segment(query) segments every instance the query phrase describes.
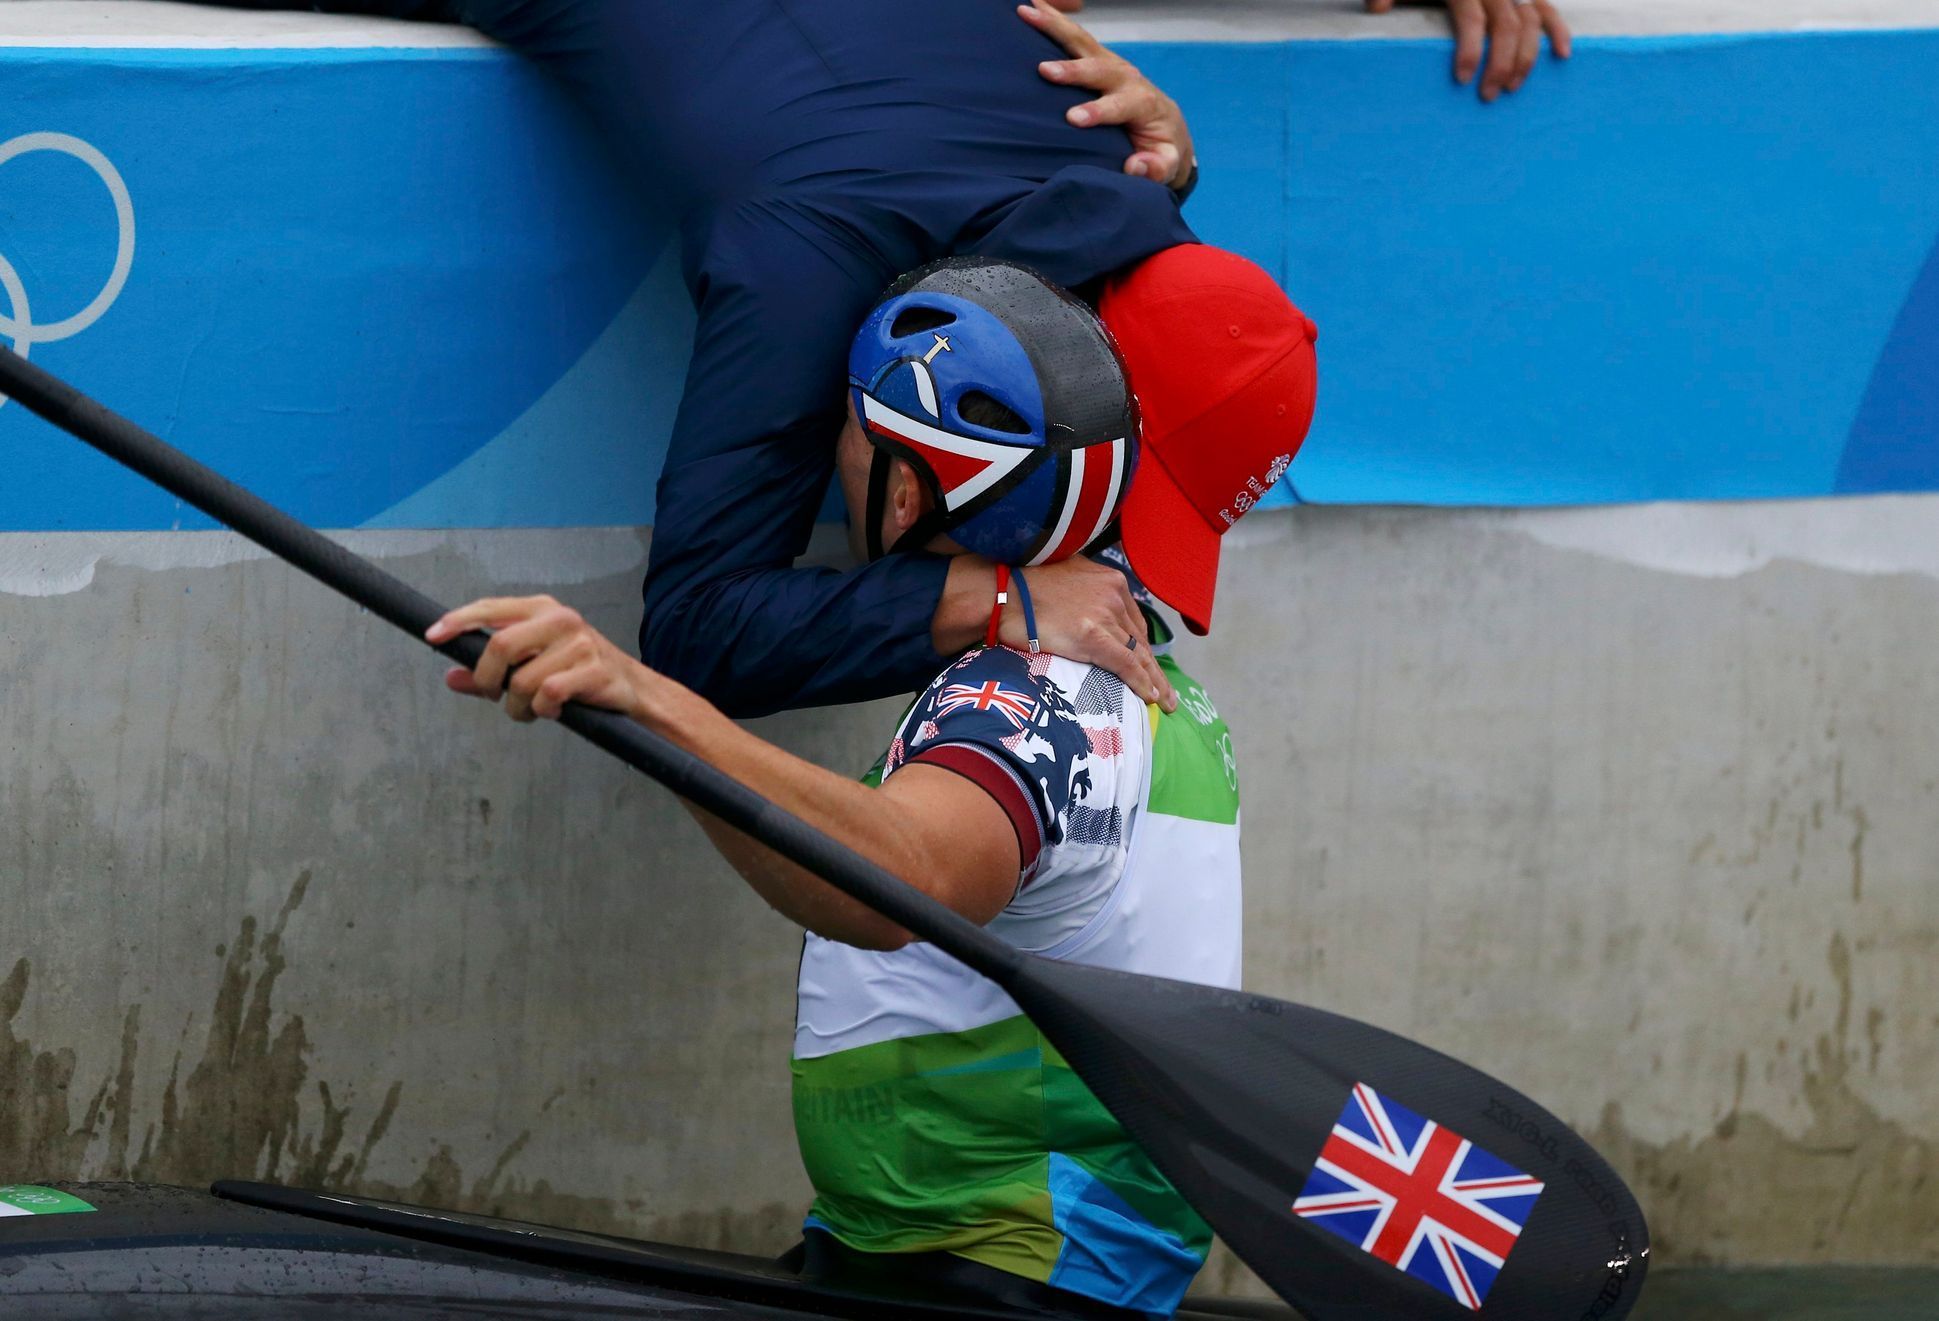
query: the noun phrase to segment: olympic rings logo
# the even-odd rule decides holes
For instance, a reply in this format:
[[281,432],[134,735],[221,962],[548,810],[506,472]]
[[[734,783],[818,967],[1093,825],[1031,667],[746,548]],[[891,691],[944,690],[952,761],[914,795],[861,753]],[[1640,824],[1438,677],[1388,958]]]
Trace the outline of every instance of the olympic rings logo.
[[[25,359],[34,345],[66,340],[93,325],[116,302],[127,280],[134,258],[135,222],[132,201],[126,183],[114,165],[94,146],[69,134],[38,132],[18,136],[0,145],[0,168],[20,156],[45,150],[69,156],[88,166],[106,187],[116,214],[118,230],[115,260],[110,275],[98,294],[80,311],[64,319],[43,324],[35,322],[26,289],[14,265],[0,254],[0,290],[5,292],[9,306],[7,315],[0,315],[0,336],[11,340],[15,351]],[[0,407],[8,401],[0,395]]]

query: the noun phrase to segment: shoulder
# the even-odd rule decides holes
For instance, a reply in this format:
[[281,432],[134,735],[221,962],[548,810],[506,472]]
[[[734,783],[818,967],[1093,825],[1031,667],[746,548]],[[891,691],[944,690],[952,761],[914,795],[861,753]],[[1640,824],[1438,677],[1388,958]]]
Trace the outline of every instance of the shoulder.
[[1053,657],[1033,656],[1000,646],[969,652],[940,673],[917,699],[903,721],[886,769],[892,772],[899,760],[937,743],[973,743],[998,747],[1010,758],[1027,763],[1074,753],[1082,734],[1065,691],[1052,680]]
[[978,252],[1025,262],[1066,288],[1075,288],[1125,269],[1164,249],[1198,241],[1180,212],[1178,199],[1171,189],[1154,181],[1123,174],[1115,161],[1066,166],[1007,210],[1002,219],[975,245]]

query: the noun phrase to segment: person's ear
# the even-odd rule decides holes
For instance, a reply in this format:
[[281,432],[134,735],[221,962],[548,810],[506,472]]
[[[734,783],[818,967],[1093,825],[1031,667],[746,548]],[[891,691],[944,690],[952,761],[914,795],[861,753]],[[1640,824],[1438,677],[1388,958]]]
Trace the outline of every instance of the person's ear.
[[893,544],[894,539],[912,527],[927,510],[931,502],[927,489],[908,460],[897,458],[893,461],[886,513],[893,534],[886,543]]

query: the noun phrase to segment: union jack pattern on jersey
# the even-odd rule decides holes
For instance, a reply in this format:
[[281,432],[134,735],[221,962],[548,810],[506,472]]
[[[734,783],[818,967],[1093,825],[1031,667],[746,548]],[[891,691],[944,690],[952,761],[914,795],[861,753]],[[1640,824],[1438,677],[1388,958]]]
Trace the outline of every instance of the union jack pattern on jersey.
[[944,687],[938,697],[936,716],[940,719],[961,708],[970,707],[978,711],[995,711],[1007,719],[1013,728],[1020,730],[1035,716],[1037,702],[1024,692],[1004,687],[999,680],[985,680],[979,687],[957,682]]
[[[1001,782],[986,780],[984,771],[994,766],[1022,792],[1021,805],[1031,820],[1017,821],[1020,837],[1052,844],[1064,841],[1068,830],[1085,844],[1115,845],[1122,826],[1121,815],[1089,804],[1093,769],[1122,755],[1124,736],[1120,729],[1123,686],[1106,671],[1087,672],[1078,687],[1079,705],[1048,675],[1056,658],[996,646],[967,653],[942,673],[911,707],[882,765],[883,776],[893,775],[908,759],[932,760],[945,755],[948,768],[977,780],[1007,803]],[[940,752],[948,746],[976,748],[987,754],[988,768]]]
[[1479,1310],[1517,1240],[1544,1185],[1446,1128],[1382,1097],[1365,1083],[1356,1083],[1292,1211],[1444,1293],[1470,1310]]

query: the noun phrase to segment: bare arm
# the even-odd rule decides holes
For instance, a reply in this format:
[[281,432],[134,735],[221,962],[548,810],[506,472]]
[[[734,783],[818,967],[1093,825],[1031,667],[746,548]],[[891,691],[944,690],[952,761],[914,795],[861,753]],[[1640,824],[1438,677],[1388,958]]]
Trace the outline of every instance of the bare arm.
[[[874,789],[788,753],[739,727],[698,695],[631,658],[556,599],[541,597],[484,599],[453,611],[426,634],[434,643],[475,628],[495,631],[476,670],[453,669],[446,681],[456,691],[495,700],[503,696],[512,719],[556,718],[566,702],[574,700],[621,711],[978,924],[988,923],[1014,896],[1021,865],[1020,849],[1008,817],[987,793],[952,772],[929,766],[907,766]],[[716,847],[770,906],[818,935],[866,948],[896,949],[910,941],[910,934],[770,849],[688,804]]]

